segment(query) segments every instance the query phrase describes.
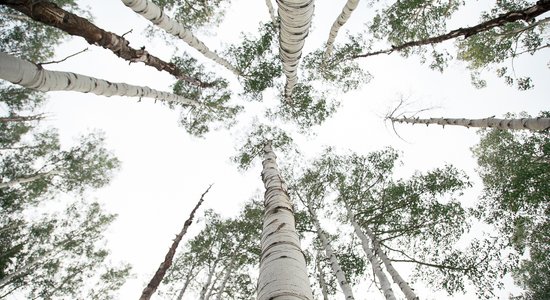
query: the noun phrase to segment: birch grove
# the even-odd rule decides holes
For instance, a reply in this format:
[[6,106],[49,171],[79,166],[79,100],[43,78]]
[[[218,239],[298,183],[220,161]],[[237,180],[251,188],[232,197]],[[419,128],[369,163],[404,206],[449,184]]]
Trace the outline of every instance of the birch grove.
[[192,106],[199,106],[197,101],[189,99],[173,94],[152,89],[148,87],[131,85],[124,83],[114,83],[104,80],[70,72],[50,71],[46,70],[35,64],[5,53],[0,53],[0,78],[27,88],[43,91],[75,91],[85,93],[93,93],[97,95],[110,97],[111,96],[143,97]]
[[190,31],[185,28],[180,24],[168,17],[159,7],[149,0],[122,0],[123,3],[131,9],[167,32],[181,39],[189,45],[194,48],[205,56],[229,70],[238,77],[240,74],[229,62],[211,50]]

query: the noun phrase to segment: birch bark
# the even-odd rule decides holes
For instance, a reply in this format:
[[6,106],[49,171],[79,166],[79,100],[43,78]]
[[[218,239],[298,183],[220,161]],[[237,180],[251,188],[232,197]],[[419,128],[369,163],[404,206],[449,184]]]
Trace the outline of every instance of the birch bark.
[[393,122],[415,124],[424,124],[426,125],[435,124],[443,126],[449,125],[450,126],[456,126],[486,128],[495,128],[507,130],[507,129],[518,130],[523,130],[542,131],[550,129],[550,118],[530,118],[510,119],[488,118],[482,119],[434,118],[425,119],[415,118],[409,118],[404,117],[400,118],[388,118]]
[[384,252],[381,250],[379,242],[375,234],[368,228],[366,228],[365,231],[371,240],[374,248],[374,254],[378,256],[382,261],[386,269],[391,276],[393,280],[393,282],[397,284],[408,300],[418,300],[419,298],[414,292],[407,282],[405,281],[393,266],[391,262]]
[[307,272],[305,258],[300,246],[299,238],[295,228],[295,222],[292,205],[289,198],[286,185],[280,175],[276,161],[276,156],[273,151],[269,141],[264,147],[264,154],[262,178],[266,190],[264,200],[265,211],[264,213],[261,246],[260,268],[257,291],[257,300],[279,299],[283,300],[312,300],[313,298]]
[[216,298],[216,300],[220,300],[222,299],[222,295],[225,289],[225,287],[233,270],[233,265],[235,261],[236,256],[234,254],[225,272],[225,274],[221,284],[219,288],[218,287],[218,292]]
[[1,182],[0,185],[0,189],[7,188],[11,188],[18,185],[26,183],[32,182],[45,177],[52,176],[60,174],[60,170],[53,170],[51,171],[42,173],[38,173],[32,176],[19,178],[6,182]]
[[316,215],[311,206],[311,202],[308,198],[308,210],[311,216],[316,228],[317,234],[322,243],[323,247],[325,250],[326,255],[329,259],[332,271],[334,275],[337,279],[339,285],[343,292],[346,299],[355,299],[351,288],[349,284],[346,279],[345,275],[329,242],[324,232]]
[[271,0],[265,0],[268,10],[270,16],[274,25],[277,25],[277,20],[275,14],[274,8],[272,4]]
[[166,273],[166,272],[171,265],[177,248],[181,240],[186,233],[194,218],[196,212],[200,206],[204,201],[204,197],[208,192],[212,186],[211,184],[201,196],[200,199],[196,205],[191,212],[188,219],[186,220],[182,229],[176,236],[163,261],[159,266],[157,270],[148,284],[143,291],[140,300],[149,300],[160,284]]
[[138,14],[142,16],[167,32],[181,39],[189,45],[197,50],[205,56],[226,68],[238,76],[240,75],[237,69],[230,64],[229,62],[212,51],[189,30],[185,28],[180,24],[164,14],[162,9],[149,0],[121,0],[124,4]]
[[131,85],[123,83],[113,83],[108,81],[70,72],[48,71],[37,65],[28,61],[20,59],[5,53],[0,53],[0,78],[25,87],[42,91],[74,91],[86,93],[92,93],[102,96],[113,96],[144,97],[151,98],[193,106],[198,106],[201,104],[195,100],[189,99],[173,94],[152,89],[148,87]]
[[217,258],[214,262],[212,266],[209,270],[209,273],[206,282],[201,290],[199,298],[201,300],[205,300],[206,298],[207,293],[211,284],[213,275],[214,275],[215,270],[220,259],[221,258]]
[[316,268],[317,276],[319,281],[319,285],[320,285],[323,298],[323,300],[328,300],[328,291],[325,280],[323,271],[322,270],[319,260],[320,253],[318,251],[316,259]]
[[192,273],[194,270],[194,266],[193,266],[187,275],[183,286],[179,293],[178,294],[176,299],[178,300],[182,300],[186,290],[190,282],[192,277]]
[[297,70],[299,61],[306,38],[308,34],[314,9],[314,5],[313,0],[277,0],[278,8],[278,12],[280,19],[280,55],[283,66],[283,71],[287,79],[284,91],[284,96],[287,103],[291,102],[291,97],[294,87],[298,81],[297,76]]
[[334,42],[339,30],[347,21],[350,17],[352,12],[358,7],[359,0],[348,0],[342,11],[336,20],[333,24],[330,31],[328,39],[326,45],[326,49],[324,55],[324,59],[328,59],[332,54]]
[[129,46],[129,41],[123,37],[104,30],[96,26],[86,19],[69,12],[61,8],[54,3],[46,1],[19,0],[15,1],[11,1],[6,5],[26,15],[32,19],[57,28],[73,36],[79,36],[83,38],[90,44],[95,44],[111,51],[119,57],[131,62],[140,62],[153,67],[160,71],[165,71],[171,74],[177,78],[198,86],[205,87],[204,83],[182,72],[175,64],[166,62],[142,49],[135,49]]
[[379,262],[377,258],[374,254],[369,246],[369,242],[367,237],[362,231],[360,227],[354,219],[353,213],[349,207],[346,207],[348,215],[348,218],[352,225],[356,234],[361,241],[363,249],[365,252],[369,261],[370,261],[375,276],[379,279],[383,294],[387,300],[396,300],[395,296],[390,283],[382,269]]

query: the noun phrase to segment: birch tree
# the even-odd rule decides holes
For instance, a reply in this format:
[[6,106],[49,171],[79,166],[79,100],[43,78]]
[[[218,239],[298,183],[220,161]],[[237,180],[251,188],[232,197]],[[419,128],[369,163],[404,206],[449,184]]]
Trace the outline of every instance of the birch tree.
[[504,130],[510,129],[515,130],[520,130],[545,131],[550,129],[550,118],[531,118],[509,119],[503,119],[491,117],[490,118],[478,119],[450,118],[429,118],[429,119],[414,117],[404,117],[389,117],[388,119],[393,123],[425,124],[426,126],[433,124],[444,126],[462,126],[468,128],[472,127],[483,128],[494,128]]
[[195,37],[191,31],[187,29],[181,24],[164,14],[161,8],[160,8],[151,1],[147,0],[122,0],[123,3],[131,9],[167,32],[181,39],[189,45],[201,53],[206,57],[219,64],[238,76],[240,75],[239,73],[228,61],[209,49],[205,44],[196,37]]
[[264,147],[264,155],[262,177],[266,190],[264,203],[265,209],[261,242],[260,270],[256,297],[260,300],[282,297],[290,299],[312,299],[312,293],[307,273],[306,266],[299,239],[295,229],[295,222],[293,214],[293,207],[288,196],[286,184],[281,178],[276,161],[276,157],[271,146],[271,142],[267,142]]
[[347,21],[350,17],[352,13],[357,7],[359,0],[347,0],[347,1],[344,7],[334,23],[331,28],[328,39],[326,43],[326,49],[324,53],[324,58],[327,59],[331,56],[334,42],[340,29]]

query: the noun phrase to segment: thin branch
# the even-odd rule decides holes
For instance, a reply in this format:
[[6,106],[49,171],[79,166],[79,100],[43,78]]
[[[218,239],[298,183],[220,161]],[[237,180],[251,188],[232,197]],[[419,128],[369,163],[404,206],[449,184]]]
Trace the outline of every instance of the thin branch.
[[37,63],[38,66],[42,66],[48,64],[55,64],[63,62],[70,58],[71,58],[89,50],[90,49],[86,48],[82,50],[68,56],[60,60],[47,62],[39,63]]

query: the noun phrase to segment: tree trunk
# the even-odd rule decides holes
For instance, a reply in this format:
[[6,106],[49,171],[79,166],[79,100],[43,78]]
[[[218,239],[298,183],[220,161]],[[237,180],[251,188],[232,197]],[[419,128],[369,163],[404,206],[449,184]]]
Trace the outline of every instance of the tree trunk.
[[261,246],[260,269],[257,290],[257,300],[281,299],[312,300],[313,298],[307,272],[305,258],[300,246],[299,238],[295,228],[295,222],[292,205],[289,198],[286,185],[280,175],[276,161],[276,157],[271,146],[271,141],[264,146],[264,156],[262,178],[266,190],[264,200],[265,211],[264,213]]
[[204,197],[208,192],[212,185],[210,185],[205,192],[201,195],[200,199],[190,214],[188,219],[185,222],[183,227],[179,233],[174,240],[166,255],[164,260],[159,266],[153,277],[143,291],[140,300],[148,300],[156,290],[160,284],[165,275],[168,268],[172,265],[172,261],[175,254],[177,248],[182,238],[186,233],[193,220],[195,213],[203,202],[204,201]]
[[0,78],[25,87],[42,91],[76,91],[86,93],[92,93],[103,96],[115,96],[144,97],[151,98],[193,106],[197,106],[201,104],[195,100],[188,99],[177,95],[152,89],[148,87],[130,85],[123,83],[113,83],[108,81],[70,72],[48,71],[35,64],[4,53],[0,53]]
[[229,279],[229,278],[234,270],[233,265],[237,256],[233,255],[231,260],[225,272],[225,274],[221,284],[218,290],[216,300],[220,300],[222,299],[222,295],[225,289],[225,287]]
[[38,173],[34,175],[27,177],[18,178],[7,182],[1,182],[0,185],[0,189],[7,188],[11,188],[18,185],[35,181],[45,177],[57,175],[61,172],[58,170],[53,170],[51,171],[42,173]]
[[194,269],[194,266],[193,266],[187,275],[185,279],[185,280],[184,284],[177,297],[176,300],[182,300],[185,292],[190,282],[192,277],[192,273]]
[[550,0],[540,0],[535,4],[520,11],[513,11],[500,15],[497,17],[471,27],[457,29],[442,35],[420,40],[407,42],[400,45],[393,45],[391,49],[381,50],[358,55],[354,56],[353,58],[365,57],[383,54],[389,54],[394,51],[399,51],[407,48],[426,45],[439,43],[447,40],[464,36],[465,39],[476,34],[487,31],[493,28],[503,26],[507,24],[521,20],[528,22],[535,19],[538,16],[550,10]]
[[418,300],[419,298],[405,280],[401,276],[393,266],[391,262],[384,252],[381,250],[379,242],[377,238],[373,232],[368,228],[364,229],[371,240],[374,248],[374,254],[378,256],[382,261],[386,269],[391,276],[393,280],[393,282],[397,284],[408,300]]
[[311,202],[308,198],[308,210],[312,218],[316,228],[317,234],[322,243],[324,249],[327,257],[329,259],[331,267],[333,274],[337,279],[337,281],[344,294],[345,298],[350,300],[354,298],[352,290],[347,281],[345,275],[329,242],[321,227],[320,223],[316,215],[311,206]]
[[369,261],[370,261],[375,276],[379,279],[383,294],[387,300],[396,300],[395,296],[390,283],[381,267],[379,262],[377,258],[373,253],[371,248],[369,248],[369,242],[367,237],[362,231],[359,225],[355,222],[353,214],[350,208],[346,207],[348,213],[348,217],[353,227],[356,234],[361,241],[363,249],[365,252]]
[[326,45],[326,49],[324,55],[324,59],[329,59],[332,54],[334,42],[339,30],[347,21],[351,15],[351,14],[357,7],[360,0],[348,0],[342,11],[336,20],[332,25]]
[[129,46],[129,41],[123,37],[104,30],[96,26],[86,19],[64,10],[54,3],[46,1],[24,0],[20,0],[4,1],[0,0],[0,3],[18,11],[39,22],[55,27],[71,35],[83,37],[90,44],[97,45],[110,50],[119,57],[131,62],[142,62],[159,70],[168,72],[177,78],[188,82],[194,85],[203,87],[208,86],[200,81],[182,72],[175,64],[166,62],[142,49],[134,49]]
[[284,90],[284,95],[286,103],[291,103],[291,98],[294,87],[298,81],[297,76],[298,63],[302,53],[302,49],[304,45],[305,39],[308,35],[314,8],[313,0],[277,0],[278,6],[278,12],[280,20],[280,55],[283,66],[283,71],[286,77],[286,82]]
[[329,300],[328,295],[328,291],[325,280],[319,260],[319,253],[317,253],[316,260],[316,268],[317,276],[319,281],[319,285],[320,285],[323,298],[323,300]]
[[216,269],[217,265],[220,260],[220,258],[217,258],[214,262],[212,266],[208,271],[209,271],[208,275],[207,280],[200,292],[199,300],[204,300],[206,299],[206,295],[208,291],[212,281],[212,278]]
[[142,16],[167,32],[181,39],[189,45],[194,48],[205,56],[226,68],[239,77],[240,73],[229,62],[212,51],[189,30],[185,28],[180,24],[164,14],[161,8],[156,5],[151,1],[147,0],[121,0],[124,4],[138,14]]
[[500,119],[491,117],[483,119],[468,119],[438,118],[421,119],[419,118],[409,118],[403,117],[401,118],[388,118],[394,123],[424,124],[426,125],[435,124],[443,126],[449,125],[450,126],[457,126],[487,128],[522,130],[542,131],[550,129],[550,118],[532,118],[510,119]]
[[277,25],[277,20],[275,14],[274,8],[272,4],[271,0],[265,0],[267,5],[269,14],[271,18],[273,24],[276,25]]
[[35,115],[23,116],[16,115],[12,115],[5,117],[0,117],[0,123],[17,122],[35,121],[44,119],[45,118],[44,114],[39,114]]

